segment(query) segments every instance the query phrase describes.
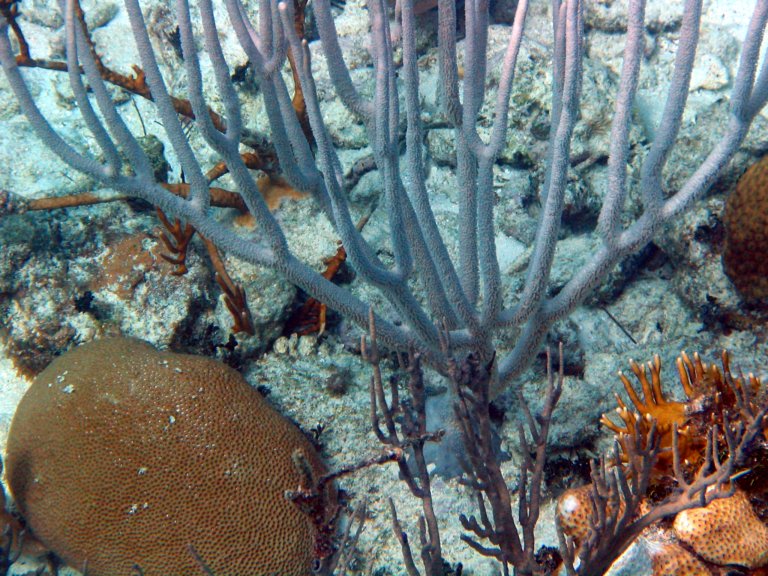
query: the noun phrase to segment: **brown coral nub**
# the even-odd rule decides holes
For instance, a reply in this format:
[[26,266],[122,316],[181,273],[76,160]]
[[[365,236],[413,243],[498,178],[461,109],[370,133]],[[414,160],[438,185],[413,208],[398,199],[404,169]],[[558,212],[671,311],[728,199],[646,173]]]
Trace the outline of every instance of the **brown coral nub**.
[[714,500],[704,508],[696,508],[680,512],[674,520],[674,529],[679,539],[689,545],[704,559],[719,565],[735,565],[751,568],[763,567],[768,561],[768,527],[762,523],[755,513],[745,493],[737,490],[732,497]]
[[304,480],[292,462],[292,454],[299,449],[317,477],[327,472],[315,450],[298,429],[276,411],[234,370],[207,358],[158,351],[144,342],[116,337],[83,345],[61,356],[39,375],[21,402],[12,422],[7,449],[7,478],[18,507],[35,535],[69,564],[79,568],[86,565],[89,576],[131,574],[138,565],[144,574],[181,575],[203,574],[200,562],[217,575],[231,574],[309,576],[317,533],[310,519],[284,497],[285,491],[297,488]]
[[[563,533],[579,545],[584,543],[593,528],[592,522],[594,513],[593,498],[594,484],[588,484],[583,486],[566,490],[558,499],[556,510],[556,519]],[[614,506],[612,502],[607,502],[607,513],[612,513]],[[619,504],[619,510],[623,513],[625,506],[623,500]]]
[[572,538],[575,542],[580,543],[584,541],[588,535],[590,528],[590,518],[591,514],[590,493],[592,489],[592,485],[588,484],[580,487],[568,489],[558,498],[556,512],[557,521],[564,534]]
[[749,168],[740,179],[735,189],[727,199],[724,219],[725,229],[725,246],[723,256],[723,261],[725,272],[742,296],[753,301],[765,301],[768,297],[768,155]]

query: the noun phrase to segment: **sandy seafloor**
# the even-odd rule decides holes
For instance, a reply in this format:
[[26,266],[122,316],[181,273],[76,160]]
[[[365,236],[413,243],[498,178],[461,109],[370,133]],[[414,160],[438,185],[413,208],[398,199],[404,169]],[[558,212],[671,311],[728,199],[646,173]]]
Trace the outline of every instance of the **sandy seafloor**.
[[[232,326],[200,243],[193,244],[186,276],[174,277],[159,256],[158,222],[152,211],[138,204],[117,203],[52,212],[9,216],[0,219],[0,301],[3,339],[0,349],[0,445],[4,445],[15,406],[31,381],[23,374],[39,370],[51,357],[81,342],[116,333],[143,338],[158,346],[219,356]],[[671,396],[682,393],[674,376],[674,359],[681,350],[698,351],[711,362],[728,348],[738,369],[768,378],[764,317],[744,304],[723,272],[721,262],[723,200],[740,174],[768,148],[766,115],[758,118],[740,151],[713,188],[673,225],[661,231],[649,251],[618,269],[592,299],[553,329],[549,342],[564,340],[570,372],[552,431],[552,470],[556,470],[545,490],[549,498],[580,477],[573,471],[609,444],[610,436],[598,426],[599,415],[614,408],[613,394],[621,388],[615,372],[659,353],[664,363],[665,386]],[[236,361],[250,384],[269,387],[272,402],[307,429],[323,425],[324,456],[331,467],[350,463],[381,449],[370,430],[368,411],[368,369],[357,352],[360,330],[341,319],[323,337],[279,338],[296,291],[277,274],[229,259],[226,263],[233,277],[245,287],[257,326],[257,336],[237,339]],[[521,286],[539,209],[537,191],[543,179],[549,99],[550,1],[532,3],[516,81],[507,146],[495,170],[497,245],[508,305]],[[605,187],[611,111],[621,60],[623,2],[586,1],[587,55],[580,121],[574,137],[573,154],[588,159],[573,167],[552,283],[554,291],[578,269],[597,244],[590,235]],[[701,41],[680,137],[664,175],[666,191],[676,191],[709,151],[726,122],[728,97],[752,3],[748,0],[705,1]],[[0,76],[0,188],[29,199],[92,190],[98,185],[67,168],[37,141],[15,103],[4,77]],[[372,565],[374,574],[404,574],[398,546],[391,534],[386,498],[392,496],[407,530],[414,536],[419,504],[398,480],[395,465],[365,471],[342,482],[354,499],[367,499],[370,516],[360,542],[359,572]],[[644,148],[653,135],[674,58],[682,1],[650,0],[647,11],[646,55],[637,100],[630,173],[636,183]],[[467,488],[436,476],[433,486],[447,560],[463,563],[466,575],[500,574],[497,564],[472,553],[460,539],[459,512],[474,512]],[[310,200],[284,202],[277,213],[294,251],[318,270],[337,248],[334,232]],[[451,131],[433,126],[426,137],[430,190],[437,219],[454,251],[457,193],[452,178]],[[83,1],[96,43],[110,67],[127,72],[138,60],[127,30],[127,17],[120,2]],[[74,145],[89,146],[63,74],[26,70],[32,90],[53,125]],[[364,129],[335,99],[317,43],[311,45],[324,114],[346,166],[368,153]],[[51,0],[24,1],[21,22],[36,55],[62,58],[62,23]],[[370,57],[366,48],[367,17],[359,0],[350,0],[336,18],[354,81],[370,86]],[[371,172],[349,194],[354,214],[378,206],[365,232],[385,260],[390,255],[377,175]],[[164,1],[146,3],[149,24],[172,89],[184,84],[180,61],[166,39],[175,22]],[[437,116],[434,20],[429,14],[420,22],[423,57],[420,61],[425,119],[429,123]],[[140,134],[139,112],[147,132],[164,137],[148,103],[115,93],[127,123]],[[512,483],[517,467],[516,410],[511,408],[501,430],[503,448],[512,456],[503,466]],[[490,33],[489,102],[495,95],[496,65],[509,27],[495,24]],[[540,357],[517,383],[535,406],[545,381]],[[266,124],[252,84],[240,86],[248,126],[264,129]],[[540,544],[555,544],[552,499],[547,498],[539,525]],[[189,137],[206,168],[217,160],[193,128]],[[357,280],[346,286],[384,311],[387,305]],[[233,33],[224,32],[224,45],[231,62],[242,62]],[[627,223],[637,215],[639,203],[632,190],[625,213]],[[34,559],[24,557],[12,571],[22,575],[34,568]],[[345,381],[347,391],[339,395],[329,393],[328,379]],[[167,147],[171,181],[178,181],[178,164]],[[221,210],[222,225],[233,225],[233,214]],[[500,335],[502,352],[514,335]],[[438,376],[428,373],[430,385],[442,386]]]

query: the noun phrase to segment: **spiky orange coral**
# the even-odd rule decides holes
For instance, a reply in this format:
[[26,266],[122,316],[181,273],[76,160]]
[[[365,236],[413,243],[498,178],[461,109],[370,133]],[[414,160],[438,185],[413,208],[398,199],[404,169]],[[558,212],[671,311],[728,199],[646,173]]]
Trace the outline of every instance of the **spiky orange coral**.
[[655,471],[660,475],[668,472],[672,464],[672,448],[675,429],[678,434],[678,448],[681,460],[693,466],[701,462],[706,444],[707,433],[716,425],[721,431],[727,423],[729,414],[756,408],[756,397],[762,388],[760,379],[750,373],[746,378],[731,373],[729,353],[723,350],[721,361],[722,369],[716,365],[703,363],[697,352],[691,358],[683,351],[676,362],[679,379],[687,401],[671,401],[666,398],[661,385],[661,361],[658,355],[645,366],[630,360],[630,368],[641,385],[642,397],[628,378],[620,371],[619,376],[635,410],[631,411],[620,396],[616,395],[618,406],[616,412],[623,423],[618,424],[604,414],[601,418],[601,423],[616,434],[625,454],[624,439],[637,429],[646,435],[651,423],[655,420],[661,449]]
[[[655,355],[653,361],[645,365],[637,364],[634,360],[630,360],[630,368],[641,385],[642,397],[637,393],[631,382],[623,372],[619,371],[618,375],[629,397],[637,412],[632,413],[620,396],[616,393],[617,407],[616,412],[623,422],[623,426],[616,424],[604,414],[601,418],[601,423],[617,434],[625,455],[628,451],[623,444],[627,436],[633,434],[637,428],[643,436],[647,436],[651,422],[655,420],[662,450],[659,456],[659,466],[665,467],[671,464],[671,449],[673,441],[673,431],[676,426],[679,434],[679,447],[681,454],[685,454],[690,450],[687,426],[684,426],[686,409],[686,403],[671,401],[666,398],[661,387],[661,361],[659,355]],[[686,395],[690,398],[693,392],[689,385],[689,381],[682,381]]]

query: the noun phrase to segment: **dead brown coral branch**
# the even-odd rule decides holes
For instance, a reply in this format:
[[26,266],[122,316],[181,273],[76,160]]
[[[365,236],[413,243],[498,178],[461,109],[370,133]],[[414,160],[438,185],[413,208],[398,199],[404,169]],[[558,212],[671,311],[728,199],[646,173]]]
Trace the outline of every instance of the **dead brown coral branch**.
[[[126,75],[113,70],[104,64],[90,33],[80,3],[75,0],[75,15],[83,28],[86,40],[102,79],[129,92],[151,101],[153,98],[150,90],[146,83],[143,70],[137,66],[133,66],[133,75]],[[64,73],[69,69],[66,61],[35,58],[31,55],[30,46],[18,22],[20,0],[0,0],[0,13],[7,21],[19,45],[19,53],[16,57],[17,66],[45,69]],[[295,91],[293,101],[293,105],[303,128],[309,129],[305,102],[297,78],[294,72]],[[171,101],[177,113],[189,119],[195,119],[191,104],[188,100],[171,96]],[[304,23],[306,0],[295,0],[296,29],[300,37],[304,38]],[[218,114],[209,108],[209,113],[214,126],[221,132],[226,132],[226,121]],[[259,169],[266,169],[270,166],[277,167],[277,158],[271,150],[267,158],[259,160]]]
[[[133,200],[132,196],[109,191],[102,193],[89,192],[59,196],[55,196],[26,200],[19,195],[9,192],[5,193],[15,202],[13,208],[2,212],[2,215],[22,214],[28,211],[46,211],[115,202]],[[239,194],[221,188],[211,187],[211,205],[215,207],[235,209],[242,213],[248,213],[245,203]],[[164,188],[181,197],[186,198],[189,192],[189,185],[185,183],[177,183],[173,184],[161,184]]]
[[[105,65],[88,30],[84,14],[78,1],[75,1],[75,13],[83,28],[88,45],[100,74],[104,81],[153,102],[153,97],[146,83],[143,70],[139,66],[133,65],[133,74],[126,75],[116,71]],[[19,8],[19,0],[0,0],[0,14],[5,17],[19,45],[19,52],[16,56],[16,62],[18,66],[44,69],[57,72],[68,72],[67,61],[33,58],[31,54],[30,46],[18,22]],[[244,129],[242,143],[252,148],[260,160],[260,169],[274,173],[279,172],[279,162],[271,143],[260,135]],[[176,112],[180,115],[191,120],[196,119],[189,100],[170,95],[170,100]],[[226,131],[226,121],[212,109],[208,108],[209,115],[214,126],[222,133]]]
[[[21,214],[27,211],[44,211],[131,200],[133,196],[108,191],[90,192],[68,195],[47,197],[28,200],[5,190],[2,197],[13,202],[0,212],[0,215]],[[297,199],[305,197],[305,195],[289,187],[279,176],[268,176],[271,186],[261,180],[259,188],[270,209],[275,209],[279,199],[286,197]],[[234,209],[243,214],[248,213],[248,207],[240,194],[220,187],[210,187],[210,202],[213,207]],[[190,188],[188,183],[180,182],[178,183],[159,183],[165,189],[182,198],[188,198]],[[228,167],[221,161],[206,173],[207,181],[212,182],[228,173]],[[261,161],[256,153],[245,152],[241,154],[246,166],[252,169],[261,169]],[[284,187],[276,191],[278,185]]]
[[[259,156],[258,152],[243,152],[240,156],[246,167],[253,170],[264,170],[266,160]],[[230,172],[225,162],[222,161],[218,163],[206,173],[207,182],[212,182],[220,178]]]
[[[490,384],[493,370],[492,365],[481,365],[472,355],[460,363],[452,359],[448,370],[457,397],[456,412],[463,438],[463,444],[470,463],[469,475],[465,482],[477,491],[479,518],[460,516],[461,524],[470,534],[462,535],[462,539],[480,554],[497,558],[502,564],[506,574],[512,565],[516,574],[539,574],[534,533],[541,506],[541,494],[548,437],[553,413],[562,391],[564,377],[562,344],[559,349],[560,368],[553,372],[551,355],[547,352],[547,385],[544,405],[538,414],[533,415],[520,394],[519,401],[524,413],[527,431],[521,422],[518,430],[523,458],[517,492],[517,516],[513,511],[513,496],[502,473],[499,459],[493,441],[490,414]],[[492,546],[482,545],[480,540],[487,540]]]
[[156,208],[157,215],[167,232],[161,232],[160,238],[169,254],[161,253],[161,257],[168,262],[174,265],[175,269],[171,273],[171,275],[180,276],[187,273],[186,259],[190,243],[195,233],[195,229],[189,223],[182,225],[181,221],[177,219],[172,223],[160,208]]
[[[292,99],[292,105],[298,119],[303,132],[310,143],[314,144],[314,138],[312,133],[303,92],[300,81],[294,56],[291,49],[289,47],[288,56],[293,79],[294,93]],[[299,38],[303,39],[305,36],[305,19],[308,0],[294,0],[294,26]]]
[[132,199],[131,196],[110,191],[103,193],[90,192],[68,195],[31,199],[26,199],[16,193],[5,191],[3,195],[8,203],[0,216],[6,216],[16,214],[23,214],[29,211],[45,211],[78,207],[104,203],[126,201]]
[[330,482],[321,482],[315,475],[312,468],[303,450],[295,450],[292,455],[293,464],[301,479],[299,486],[295,489],[285,491],[285,498],[297,506],[300,511],[305,514],[315,528],[314,557],[319,562],[324,562],[333,557],[336,547],[335,539],[336,525],[341,509],[337,499],[335,486]]
[[227,272],[223,261],[215,245],[208,239],[201,235],[215,272],[215,280],[224,293],[224,303],[235,321],[232,330],[235,334],[242,333],[253,335],[255,331],[250,310],[247,304],[246,294],[241,285],[235,284]]
[[[289,335],[293,334],[304,335],[315,333],[322,335],[326,329],[327,305],[314,298],[310,297],[291,315],[284,328],[284,334]],[[339,242],[336,254],[322,261],[327,266],[321,275],[328,280],[333,280],[340,270],[346,260],[347,255],[344,246]],[[361,232],[370,218],[370,214],[366,214],[357,222],[356,227]]]
[[[427,576],[443,576],[442,548],[432,495],[430,474],[424,454],[424,445],[428,442],[439,441],[443,434],[442,430],[429,432],[426,423],[426,391],[419,355],[411,348],[406,359],[401,359],[401,363],[408,377],[408,399],[401,399],[396,378],[389,379],[389,400],[388,402],[381,370],[381,357],[377,339],[374,315],[372,309],[369,314],[369,343],[364,335],[361,339],[361,355],[371,365],[373,372],[370,384],[370,416],[373,430],[379,441],[388,447],[399,450],[403,456],[397,460],[401,476],[412,494],[421,500],[422,514],[419,520],[420,548],[420,557]],[[392,503],[393,531],[401,546],[409,575],[418,576],[419,572],[415,565],[408,537],[401,527]],[[405,454],[411,455],[411,462],[406,461]]]
[[67,71],[67,64],[63,61],[55,61],[44,59],[32,59],[30,47],[17,20],[20,14],[19,7],[20,0],[0,0],[0,14],[5,18],[18,42],[19,48],[19,53],[16,57],[17,66],[35,67],[59,71]]
[[[305,335],[315,333],[319,336],[325,332],[327,309],[325,304],[310,296],[300,308],[295,311],[286,323],[284,333],[289,334]],[[336,254],[322,261],[327,266],[322,275],[325,279],[332,280],[346,260],[347,253],[340,241]]]
[[[241,195],[222,188],[214,187],[209,187],[211,207],[231,208],[236,210],[243,214],[249,213],[247,207]],[[160,184],[165,188],[180,197],[187,198],[189,191],[189,185],[186,183],[177,183],[173,184]]]

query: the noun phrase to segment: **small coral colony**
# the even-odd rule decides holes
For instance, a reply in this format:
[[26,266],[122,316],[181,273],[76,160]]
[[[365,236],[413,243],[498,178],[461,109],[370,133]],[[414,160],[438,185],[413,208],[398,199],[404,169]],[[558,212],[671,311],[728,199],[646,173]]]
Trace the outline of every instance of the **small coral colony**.
[[[723,485],[711,485],[695,498],[703,499],[707,492],[725,489],[727,495],[704,506],[695,506],[647,527],[638,537],[638,542],[650,547],[654,574],[710,575],[724,573],[726,567],[747,569],[749,574],[764,574],[761,568],[768,564],[768,455],[765,388],[756,375],[733,375],[729,354],[723,351],[720,366],[703,362],[697,353],[691,357],[684,352],[677,360],[677,370],[685,401],[671,401],[662,386],[660,357],[656,356],[646,367],[631,361],[630,367],[640,385],[639,391],[624,373],[618,373],[631,404],[627,405],[618,394],[615,414],[603,415],[601,423],[616,434],[617,447],[612,465],[626,467],[643,448],[632,444],[637,438],[654,439],[658,446],[657,456],[646,464],[651,467],[645,497],[638,500],[638,515],[646,514],[655,507],[659,510],[679,497],[679,490],[693,490],[709,470],[715,469],[735,454],[733,472]],[[560,527],[578,544],[588,542],[595,523],[593,500],[608,489],[604,486],[589,485],[568,490],[558,500],[557,516]],[[625,500],[607,501],[607,507],[624,505]],[[737,447],[736,435],[747,441]],[[634,473],[639,468],[629,466]]]

